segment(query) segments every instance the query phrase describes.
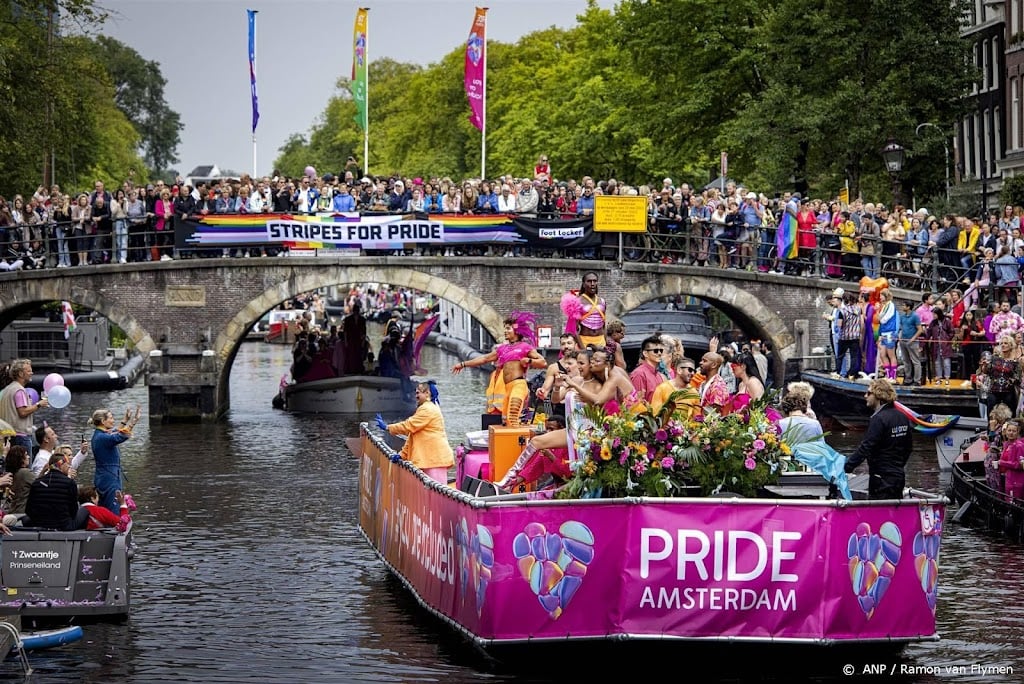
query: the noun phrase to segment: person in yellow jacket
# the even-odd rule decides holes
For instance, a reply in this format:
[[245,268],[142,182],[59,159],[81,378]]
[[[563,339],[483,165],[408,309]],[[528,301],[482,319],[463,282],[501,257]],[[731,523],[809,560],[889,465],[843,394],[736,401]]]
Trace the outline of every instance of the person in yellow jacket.
[[970,271],[974,265],[974,258],[980,234],[980,227],[975,221],[968,219],[963,219],[961,225],[961,229],[957,237],[957,250],[960,263],[965,271]]
[[412,417],[400,422],[387,424],[379,414],[375,417],[379,428],[393,435],[408,435],[406,443],[399,454],[402,459],[408,460],[432,479],[442,484],[448,484],[448,470],[454,463],[454,455],[447,437],[444,418],[440,410],[437,388],[433,381],[418,383],[415,392],[415,396],[418,406]]

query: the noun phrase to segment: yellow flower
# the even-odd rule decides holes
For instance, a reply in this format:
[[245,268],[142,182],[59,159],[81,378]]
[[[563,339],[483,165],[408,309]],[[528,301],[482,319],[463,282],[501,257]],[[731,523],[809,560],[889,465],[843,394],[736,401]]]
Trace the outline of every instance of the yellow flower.
[[792,453],[790,446],[784,442],[779,445],[780,450],[787,456],[790,456]]
[[605,461],[610,461],[612,457],[612,453],[607,445],[602,445],[600,454],[600,458]]

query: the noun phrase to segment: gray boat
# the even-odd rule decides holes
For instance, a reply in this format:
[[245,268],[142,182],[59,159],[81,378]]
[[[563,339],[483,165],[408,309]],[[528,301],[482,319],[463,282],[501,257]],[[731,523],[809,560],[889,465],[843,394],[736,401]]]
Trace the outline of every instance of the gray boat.
[[87,530],[67,532],[16,528],[0,539],[0,591],[0,615],[45,618],[75,618],[113,619],[127,617],[130,607],[130,572],[134,546],[129,526],[129,531],[120,533],[113,529]]

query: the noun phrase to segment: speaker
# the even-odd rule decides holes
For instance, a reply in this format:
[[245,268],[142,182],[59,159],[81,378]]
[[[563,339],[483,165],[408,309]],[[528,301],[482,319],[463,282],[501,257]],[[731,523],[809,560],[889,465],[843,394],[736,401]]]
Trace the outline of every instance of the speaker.
[[460,491],[475,497],[487,497],[499,494],[497,487],[493,483],[468,475],[463,478],[460,487]]
[[494,425],[501,426],[502,424],[502,415],[500,414],[484,413],[486,414],[481,414],[481,430],[488,430],[490,426]]

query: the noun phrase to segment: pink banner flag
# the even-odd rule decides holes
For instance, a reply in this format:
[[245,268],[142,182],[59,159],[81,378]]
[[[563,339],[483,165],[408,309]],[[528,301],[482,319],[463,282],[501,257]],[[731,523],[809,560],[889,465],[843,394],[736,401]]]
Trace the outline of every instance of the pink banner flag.
[[482,131],[484,127],[485,109],[486,32],[486,9],[477,7],[473,22],[466,45],[464,86],[472,112],[469,118],[472,124],[478,129]]

